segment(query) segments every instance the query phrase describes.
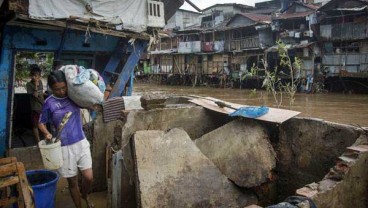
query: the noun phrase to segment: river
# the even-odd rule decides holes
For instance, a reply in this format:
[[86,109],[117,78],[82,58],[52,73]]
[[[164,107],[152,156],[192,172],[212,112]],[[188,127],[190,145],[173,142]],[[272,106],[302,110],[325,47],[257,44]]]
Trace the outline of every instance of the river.
[[[295,101],[291,108],[289,108],[288,100],[284,98],[281,108],[295,110],[301,112],[300,116],[307,117],[313,117],[339,123],[356,125],[366,127],[368,127],[368,95],[356,94],[335,94],[331,93],[323,94],[308,94],[300,93],[295,95]],[[270,95],[265,91],[260,90],[254,91],[242,89],[226,89],[206,87],[173,86],[150,84],[135,84],[134,88],[133,95],[141,95],[151,93],[159,93],[169,95],[190,95],[209,96],[230,102],[249,105],[265,105],[271,107],[275,107],[275,103],[272,95]]]

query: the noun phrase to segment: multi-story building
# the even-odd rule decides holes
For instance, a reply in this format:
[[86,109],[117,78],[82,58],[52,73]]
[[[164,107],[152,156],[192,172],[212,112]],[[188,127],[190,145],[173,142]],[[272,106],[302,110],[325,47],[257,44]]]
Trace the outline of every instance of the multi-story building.
[[173,29],[177,30],[181,30],[185,28],[190,27],[194,25],[199,25],[200,23],[200,16],[203,14],[196,12],[180,9],[167,21],[167,23],[164,29],[167,30]]
[[[368,71],[368,22],[367,20],[368,14],[367,10],[368,0],[352,0],[348,1],[342,0],[332,0],[319,9],[321,20],[319,24],[319,34],[318,39],[322,49],[322,65],[329,78],[327,81],[328,89],[332,91],[337,90],[348,90],[348,88],[353,88],[357,91],[361,91],[367,83]],[[348,86],[356,83],[356,87]]]
[[[272,18],[272,28],[275,34],[277,40],[281,40],[286,45],[289,50],[289,54],[291,58],[297,57],[302,60],[302,65],[300,70],[296,75],[300,77],[305,77],[314,73],[315,62],[320,62],[320,55],[318,45],[316,42],[315,35],[316,31],[312,25],[316,23],[316,12],[319,7],[314,5],[307,4],[299,2],[294,2],[286,9],[280,13],[275,13]],[[267,59],[269,68],[273,68],[276,67],[278,63],[277,59],[278,59],[277,55],[271,53],[277,53],[276,47],[271,47],[265,51],[270,54]]]
[[[162,37],[160,43],[156,47],[155,51],[151,52],[152,57],[151,64],[155,73],[177,74],[203,78],[203,82],[214,76],[220,77],[224,74],[231,75],[232,80],[239,80],[239,74],[246,74],[257,69],[256,74],[257,79],[262,79],[263,75],[262,68],[272,70],[277,67],[282,70],[279,66],[280,61],[278,56],[276,41],[280,40],[285,44],[292,61],[297,57],[302,60],[301,68],[295,73],[296,77],[304,80],[324,82],[325,78],[332,79],[331,83],[338,79],[340,85],[345,89],[346,82],[341,81],[346,77],[366,80],[368,69],[367,10],[368,0],[353,0],[349,1],[333,0],[321,7],[321,4],[308,4],[309,1],[276,0],[267,2],[257,3],[255,8],[235,4],[215,5],[204,10],[200,24],[191,26]],[[273,15],[263,15],[259,13],[269,13]],[[254,78],[254,72],[248,79]],[[359,80],[358,81],[363,87],[364,83]],[[328,89],[333,90],[334,86]]]

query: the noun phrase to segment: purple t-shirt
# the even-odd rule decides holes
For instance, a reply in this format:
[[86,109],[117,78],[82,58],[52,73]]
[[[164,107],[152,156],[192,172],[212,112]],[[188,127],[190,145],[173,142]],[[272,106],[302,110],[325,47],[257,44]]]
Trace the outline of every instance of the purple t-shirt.
[[43,124],[52,122],[57,129],[59,125],[64,116],[68,112],[72,112],[72,114],[61,133],[61,145],[63,146],[72,144],[84,139],[85,135],[83,131],[82,124],[80,109],[76,104],[67,97],[63,98],[58,98],[52,95],[45,100],[39,122]]

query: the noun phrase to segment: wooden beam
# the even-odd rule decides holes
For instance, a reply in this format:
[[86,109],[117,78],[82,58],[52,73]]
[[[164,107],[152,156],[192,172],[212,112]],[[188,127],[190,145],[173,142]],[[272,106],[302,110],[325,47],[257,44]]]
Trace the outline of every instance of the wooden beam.
[[91,32],[114,36],[126,38],[131,38],[138,39],[149,40],[149,34],[145,33],[132,33],[121,31],[117,31],[110,28],[106,24],[102,24],[101,27],[92,27],[87,25],[83,25],[75,24],[74,23],[69,21],[67,24],[66,20],[39,20],[31,19],[26,15],[21,14],[17,14],[17,19],[21,20],[28,21],[43,25],[58,26],[56,27],[68,28],[77,30],[86,31],[88,28]]
[[147,41],[136,41],[134,44],[134,50],[130,55],[125,64],[113,88],[109,97],[111,98],[112,97],[121,96],[131,75],[134,70],[135,65],[137,64],[142,54],[146,49],[147,45]]

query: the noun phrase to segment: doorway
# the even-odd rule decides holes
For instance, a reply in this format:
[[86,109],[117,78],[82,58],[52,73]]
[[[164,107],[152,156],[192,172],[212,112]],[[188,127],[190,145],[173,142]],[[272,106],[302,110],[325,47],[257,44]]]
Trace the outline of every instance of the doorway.
[[[14,64],[14,86],[12,103],[11,126],[11,136],[9,140],[9,148],[16,148],[33,146],[38,145],[34,131],[35,122],[37,121],[32,113],[31,104],[31,95],[27,93],[27,83],[31,81],[30,74],[30,69],[37,67],[40,69],[41,73],[42,90],[44,94],[47,90],[47,77],[51,70],[54,58],[54,53],[50,52],[43,52],[22,51],[15,53]],[[46,98],[46,93],[43,97]]]

